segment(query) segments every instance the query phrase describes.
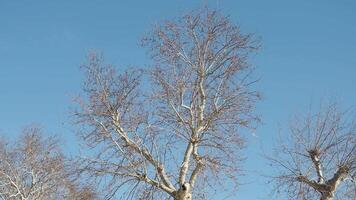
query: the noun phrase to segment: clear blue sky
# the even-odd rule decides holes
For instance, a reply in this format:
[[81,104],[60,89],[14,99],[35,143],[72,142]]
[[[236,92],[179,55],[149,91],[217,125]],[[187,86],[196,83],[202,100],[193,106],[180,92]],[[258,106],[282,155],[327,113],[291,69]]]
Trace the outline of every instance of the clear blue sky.
[[[21,0],[15,1],[0,0],[0,133],[10,137],[15,136],[23,126],[34,122],[42,124],[49,132],[59,134],[67,141],[66,146],[69,153],[76,152],[72,142],[74,129],[70,124],[68,112],[72,97],[80,92],[82,77],[78,66],[85,61],[85,54],[91,49],[103,50],[107,61],[116,65],[132,65],[145,66],[148,61],[144,50],[139,45],[139,39],[150,30],[151,25],[168,18],[179,16],[185,12],[205,4],[207,1],[178,0],[143,1],[133,0],[127,1],[71,0],[53,1],[44,0],[30,1]],[[256,136],[246,135],[248,147],[244,153],[248,158],[245,165],[246,175],[242,180],[243,184],[235,197],[229,199],[268,200],[269,188],[258,174],[263,173],[268,167],[261,156],[261,149],[269,150],[278,131],[279,124],[284,125],[295,111],[306,109],[308,104],[326,97],[338,98],[344,106],[356,106],[356,1],[350,0],[327,1],[323,0],[300,0],[296,1],[276,0],[222,0],[207,2],[213,8],[218,8],[230,15],[232,20],[239,23],[245,32],[254,32],[262,38],[263,47],[259,53],[251,59],[257,67],[257,75],[262,76],[258,86],[264,97],[257,110],[263,116],[263,123],[256,132]]]

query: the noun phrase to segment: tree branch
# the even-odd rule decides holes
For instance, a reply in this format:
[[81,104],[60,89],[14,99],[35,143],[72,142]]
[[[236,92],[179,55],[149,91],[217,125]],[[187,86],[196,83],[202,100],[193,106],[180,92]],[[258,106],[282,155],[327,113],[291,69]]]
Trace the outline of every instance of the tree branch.
[[120,135],[122,140],[124,141],[126,145],[132,148],[135,152],[140,154],[144,156],[146,160],[150,162],[153,165],[164,184],[167,187],[173,190],[176,189],[170,181],[169,178],[166,173],[164,168],[163,164],[162,164],[153,158],[153,157],[146,148],[142,148],[128,137],[128,135],[123,129],[118,121],[114,120],[113,119],[113,123],[116,128],[116,132]]
[[308,152],[310,157],[312,161],[318,177],[318,183],[322,184],[322,183],[326,182],[324,180],[322,169],[322,166],[320,160],[320,152],[316,149],[312,150],[309,150]]

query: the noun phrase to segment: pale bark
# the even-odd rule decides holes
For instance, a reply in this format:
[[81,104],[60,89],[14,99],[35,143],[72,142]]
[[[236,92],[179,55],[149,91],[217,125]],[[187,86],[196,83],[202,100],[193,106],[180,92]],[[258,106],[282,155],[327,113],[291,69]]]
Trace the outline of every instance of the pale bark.
[[324,183],[324,179],[322,170],[322,166],[320,160],[320,151],[319,153],[317,149],[312,150],[308,151],[310,157],[312,161],[315,168],[316,174],[317,172],[318,179],[318,183]]
[[[259,95],[249,87],[256,81],[250,77],[253,69],[247,62],[248,55],[258,48],[251,34],[242,34],[238,26],[233,25],[227,18],[214,11],[205,9],[196,13],[185,16],[179,20],[165,23],[154,30],[143,42],[150,50],[155,66],[144,70],[130,69],[118,74],[113,67],[104,64],[102,56],[95,53],[89,55],[89,62],[83,66],[86,72],[85,91],[87,96],[79,100],[80,109],[74,113],[84,130],[82,136],[86,143],[97,150],[95,156],[83,157],[80,168],[83,172],[90,174],[94,181],[110,178],[111,182],[103,186],[112,195],[125,184],[135,187],[129,192],[130,198],[143,199],[162,199],[170,197],[179,200],[193,199],[192,194],[201,200],[203,192],[215,181],[228,177],[233,184],[232,188],[238,185],[236,176],[239,171],[238,164],[240,156],[238,149],[243,146],[239,130],[243,128],[253,129],[259,119],[254,113],[255,102],[259,100]],[[143,75],[148,75],[153,84],[140,84]]]
[[40,127],[32,126],[23,130],[23,133],[16,143],[10,146],[0,142],[0,200],[55,200],[59,199],[76,200],[81,200],[85,197],[86,200],[96,199],[93,191],[90,187],[82,188],[78,181],[70,178],[70,174],[67,168],[65,157],[63,156],[59,147],[59,141],[53,137],[43,137]]
[[174,200],[190,200],[194,199],[192,197],[192,189],[189,183],[185,183],[178,189],[180,190],[175,191],[173,194],[173,196]]
[[300,118],[290,127],[291,136],[291,140],[281,146],[278,150],[283,157],[270,158],[271,162],[276,164],[278,171],[278,175],[274,177],[278,189],[284,189],[291,194],[287,194],[293,199],[316,199],[316,197],[321,200],[344,199],[356,199],[355,193],[348,191],[356,191],[355,184],[353,183],[356,166],[356,137],[356,121],[353,116],[344,111],[340,111],[336,104],[331,104],[315,114],[310,114],[304,118]]

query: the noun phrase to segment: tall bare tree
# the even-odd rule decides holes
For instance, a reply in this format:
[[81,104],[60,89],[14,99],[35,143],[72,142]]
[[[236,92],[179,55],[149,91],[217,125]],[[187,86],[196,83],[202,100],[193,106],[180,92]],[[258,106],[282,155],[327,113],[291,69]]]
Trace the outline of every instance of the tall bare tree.
[[70,178],[70,174],[66,167],[65,159],[59,148],[59,140],[53,137],[46,138],[42,137],[41,129],[34,126],[24,129],[22,136],[12,147],[3,140],[0,141],[0,199],[5,200],[56,200],[60,199],[73,200],[89,200],[95,197],[93,190],[88,187],[82,187],[76,182],[72,182]]
[[290,199],[297,199],[310,200],[317,199],[324,200],[341,199],[345,200],[348,199],[352,200],[356,199],[356,117],[349,112],[342,112],[335,103],[323,107],[320,111],[315,114],[309,114],[304,117],[298,117],[290,127],[290,138],[276,149],[278,153],[270,159],[276,168],[278,174],[273,178],[277,185],[277,189],[286,193]]
[[114,67],[105,64],[101,56],[92,52],[88,57],[88,61],[83,67],[86,73],[85,91],[86,97],[78,100],[80,107],[75,113],[77,121],[83,129],[81,132],[84,139],[92,149],[86,158],[81,159],[81,170],[90,174],[108,188],[108,199],[121,188],[127,191],[122,193],[124,198],[145,199],[169,199],[182,200],[195,199],[207,199],[208,194],[207,187],[216,191],[226,183],[232,188],[236,187],[237,175],[241,158],[239,149],[243,146],[241,132],[243,128],[254,128],[259,119],[254,113],[254,106],[259,97],[258,93],[254,91],[252,85],[255,81],[251,75],[253,69],[248,63],[248,56],[259,47],[253,35],[241,33],[239,26],[232,24],[229,19],[214,11],[204,9],[172,21],[168,21],[157,27],[143,40],[143,44],[148,48],[154,62],[154,66],[144,70],[130,68],[118,74]]

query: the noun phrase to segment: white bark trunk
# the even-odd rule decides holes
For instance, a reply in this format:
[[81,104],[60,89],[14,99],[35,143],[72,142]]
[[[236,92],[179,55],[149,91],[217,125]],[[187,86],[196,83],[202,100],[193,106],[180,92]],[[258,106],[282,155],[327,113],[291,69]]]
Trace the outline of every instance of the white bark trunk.
[[177,196],[173,199],[175,200],[192,200],[192,197],[190,193],[185,193],[187,194]]
[[179,190],[176,191],[174,195],[174,200],[192,200],[192,196],[190,184],[188,183],[184,183]]

